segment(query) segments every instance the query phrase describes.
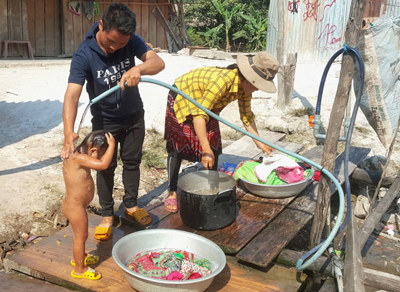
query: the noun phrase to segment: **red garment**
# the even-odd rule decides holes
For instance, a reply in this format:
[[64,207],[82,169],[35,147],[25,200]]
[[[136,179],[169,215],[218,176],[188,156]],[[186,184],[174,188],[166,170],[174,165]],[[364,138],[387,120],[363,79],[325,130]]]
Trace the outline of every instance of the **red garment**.
[[182,279],[183,277],[183,275],[177,271],[174,271],[168,275],[166,279],[169,280],[178,281]]
[[289,184],[301,181],[303,180],[303,176],[304,170],[299,166],[295,167],[279,167],[275,170],[278,177],[283,181]]
[[196,273],[192,273],[189,277],[188,279],[190,280],[191,279],[195,279],[203,277],[201,275],[201,274],[194,272]]
[[318,182],[319,182],[320,178],[320,171],[316,171],[315,170],[313,179]]
[[[169,91],[165,121],[165,132],[164,137],[166,140],[166,146],[168,154],[175,151],[179,153],[183,159],[194,162],[195,161],[201,162],[202,149],[199,140],[195,132],[192,120],[188,119],[184,122],[180,124],[175,116],[173,105],[175,101],[176,93]],[[222,153],[222,143],[218,119],[210,118],[206,126],[207,136],[210,146],[214,153],[218,155]]]

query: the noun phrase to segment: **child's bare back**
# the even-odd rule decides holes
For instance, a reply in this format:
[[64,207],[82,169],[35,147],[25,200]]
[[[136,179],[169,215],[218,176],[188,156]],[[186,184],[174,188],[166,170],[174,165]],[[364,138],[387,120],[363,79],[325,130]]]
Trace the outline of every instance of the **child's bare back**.
[[77,202],[81,201],[86,208],[94,197],[94,184],[93,179],[91,175],[91,169],[82,167],[79,163],[77,156],[85,154],[73,153],[68,159],[64,160],[63,165],[63,172],[66,188],[66,195],[68,199],[72,199],[77,201]]
[[68,159],[64,160],[63,165],[63,172],[66,188],[67,199],[73,199],[82,202],[83,205],[87,206],[93,198],[94,194],[94,183],[91,174],[91,169],[98,170],[103,170],[107,169],[111,161],[114,152],[115,142],[111,134],[105,134],[105,138],[108,141],[102,141],[108,146],[107,150],[96,147],[96,139],[100,139],[95,136],[94,141],[83,141],[81,145],[72,153]]
[[86,209],[94,195],[94,183],[91,174],[91,169],[96,170],[104,170],[108,168],[113,158],[115,147],[115,141],[112,135],[103,131],[97,131],[88,135],[69,157],[63,161],[63,173],[66,189],[66,196],[63,205],[63,211],[71,225],[74,233],[73,244],[73,252],[74,260],[70,263],[75,267],[71,272],[71,276],[75,278],[82,278],[96,280],[101,278],[101,274],[90,268],[88,268],[86,264],[98,262],[99,258],[85,253],[85,243],[87,239],[88,229],[88,221]]

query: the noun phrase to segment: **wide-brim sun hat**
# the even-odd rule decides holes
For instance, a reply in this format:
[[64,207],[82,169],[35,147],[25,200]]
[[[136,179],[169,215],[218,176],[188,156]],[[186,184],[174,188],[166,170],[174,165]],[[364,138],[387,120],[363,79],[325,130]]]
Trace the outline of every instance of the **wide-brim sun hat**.
[[268,93],[273,93],[277,91],[273,79],[278,71],[279,67],[279,62],[272,55],[265,51],[256,53],[253,57],[245,54],[237,54],[237,64],[241,73],[242,73],[246,80],[248,81],[258,89]]

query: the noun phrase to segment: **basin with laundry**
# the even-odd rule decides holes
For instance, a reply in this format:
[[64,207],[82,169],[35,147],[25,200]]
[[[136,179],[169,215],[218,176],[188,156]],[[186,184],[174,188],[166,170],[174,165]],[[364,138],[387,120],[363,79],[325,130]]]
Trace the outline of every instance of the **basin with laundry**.
[[[189,232],[179,230],[167,229],[152,229],[135,232],[124,236],[113,246],[112,253],[113,259],[122,271],[127,282],[137,291],[177,292],[202,291],[206,290],[211,284],[213,280],[224,268],[226,264],[226,256],[220,247],[205,237]],[[165,272],[169,277],[162,277],[161,273]],[[207,265],[200,264],[196,259],[202,262],[207,262]],[[184,277],[178,277],[180,273]],[[198,277],[193,277],[196,273]],[[195,263],[199,265],[196,268]],[[208,269],[207,273],[204,268]]]
[[234,174],[235,180],[240,180],[248,191],[255,195],[268,198],[283,198],[297,195],[304,190],[311,181],[314,176],[314,169],[307,164],[291,156],[277,153],[274,153],[270,156],[264,157],[258,161],[250,160],[241,162],[237,167]]

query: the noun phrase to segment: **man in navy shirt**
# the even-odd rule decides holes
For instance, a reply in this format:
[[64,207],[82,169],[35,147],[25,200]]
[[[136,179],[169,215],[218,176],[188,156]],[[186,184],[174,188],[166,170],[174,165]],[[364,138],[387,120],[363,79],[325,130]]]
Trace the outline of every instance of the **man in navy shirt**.
[[[126,214],[132,217],[141,225],[151,224],[151,218],[145,210],[137,206],[137,202],[140,174],[140,166],[142,154],[142,148],[145,132],[143,104],[139,93],[138,84],[142,75],[154,75],[163,70],[165,65],[163,61],[146,43],[143,38],[135,33],[136,27],[136,16],[125,4],[115,3],[109,6],[100,21],[95,23],[72,58],[67,88],[64,98],[63,116],[64,130],[64,146],[61,157],[66,160],[74,149],[74,141],[79,137],[74,131],[74,125],[77,114],[78,103],[84,83],[90,99],[94,98],[108,89],[119,84],[121,89],[104,98],[91,106],[92,120],[92,130],[104,130],[112,133],[120,148],[120,154],[123,164],[123,181],[125,192],[123,199]],[[102,208],[102,222],[96,227],[95,238],[102,240],[108,239],[112,233],[113,212],[114,201],[112,197],[114,181],[114,172],[117,165],[117,147],[115,147],[114,157],[109,169],[97,172],[97,186],[100,204]],[[139,58],[143,63],[135,65],[135,57]]]

